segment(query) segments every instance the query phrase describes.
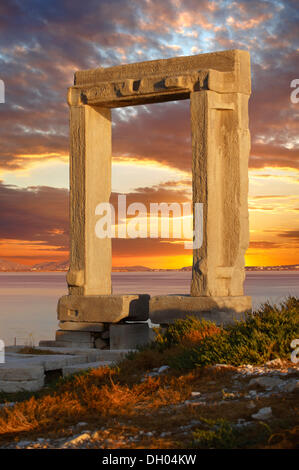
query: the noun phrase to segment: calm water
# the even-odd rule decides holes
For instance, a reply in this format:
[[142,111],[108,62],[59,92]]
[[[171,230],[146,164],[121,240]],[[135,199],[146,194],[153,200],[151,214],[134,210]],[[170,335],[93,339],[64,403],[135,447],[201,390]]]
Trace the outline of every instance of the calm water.
[[[6,344],[12,344],[17,337],[17,344],[28,343],[31,334],[36,345],[40,339],[53,339],[58,325],[56,317],[56,307],[58,298],[67,293],[65,278],[65,273],[0,273],[0,339],[4,340]],[[167,294],[184,294],[189,292],[191,273],[187,272],[141,272],[137,273],[112,273],[113,293],[147,293],[152,295]],[[251,272],[247,274],[245,285],[245,293],[252,296],[254,308],[268,299],[273,303],[280,302],[286,295],[294,295],[299,296],[299,272]]]

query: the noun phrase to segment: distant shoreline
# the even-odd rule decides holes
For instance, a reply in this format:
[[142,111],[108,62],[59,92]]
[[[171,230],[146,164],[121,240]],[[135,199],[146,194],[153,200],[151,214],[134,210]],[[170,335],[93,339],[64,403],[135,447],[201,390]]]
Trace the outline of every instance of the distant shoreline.
[[[178,269],[158,269],[143,267],[117,267],[112,269],[112,273],[121,272],[133,273],[140,272],[191,272],[193,267],[186,267]],[[287,265],[283,266],[253,266],[245,267],[245,272],[265,272],[274,271],[289,272],[291,271],[299,273],[299,265]],[[1,269],[0,265],[0,273],[28,273],[57,272],[66,273],[68,270],[68,268],[60,269],[52,269],[32,268],[28,267],[13,269]]]

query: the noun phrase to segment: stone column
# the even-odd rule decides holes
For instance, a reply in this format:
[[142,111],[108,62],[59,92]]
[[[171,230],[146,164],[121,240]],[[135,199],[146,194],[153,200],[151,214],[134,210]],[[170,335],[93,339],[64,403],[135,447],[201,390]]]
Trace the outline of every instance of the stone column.
[[[147,320],[148,316],[149,295],[112,295],[111,281],[112,259],[111,237],[97,238],[95,230],[99,216],[95,212],[98,203],[109,202],[111,190],[111,167],[112,151],[111,128],[111,108],[87,105],[82,102],[80,92],[74,88],[70,88],[68,100],[70,107],[70,267],[67,277],[69,295],[60,298],[57,309],[61,330],[71,330],[62,334],[59,330],[56,335],[59,344],[67,345],[71,343],[77,346],[82,340],[87,348],[93,343],[95,335],[99,334],[99,328],[103,328],[104,323],[117,323],[128,317],[132,320]],[[88,333],[91,339],[86,341]],[[86,330],[86,323],[90,324]]]
[[195,249],[193,255],[193,265],[191,291],[192,296],[243,296],[244,266],[244,257],[249,241],[248,210],[248,161],[250,145],[250,137],[248,127],[248,101],[249,95],[238,93],[219,93],[207,90],[195,92],[190,95],[191,107],[192,149],[193,159],[193,202],[203,203],[203,244],[199,249]]
[[111,295],[111,269],[112,263],[111,238],[100,239],[96,237],[95,230],[96,221],[95,208],[100,202],[109,202],[111,190],[111,159],[112,151],[111,128],[111,109],[86,105],[80,103],[74,105],[71,101],[70,106],[70,267],[67,277],[70,295]]

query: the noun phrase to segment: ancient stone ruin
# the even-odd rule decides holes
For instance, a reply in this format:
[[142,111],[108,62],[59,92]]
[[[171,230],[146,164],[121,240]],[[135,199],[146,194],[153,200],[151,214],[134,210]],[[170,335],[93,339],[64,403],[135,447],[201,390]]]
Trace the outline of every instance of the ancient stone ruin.
[[[251,309],[251,298],[243,295],[244,267],[244,256],[249,240],[248,213],[248,160],[250,145],[250,136],[248,128],[248,104],[251,88],[249,52],[239,50],[226,51],[75,72],[75,85],[69,89],[68,100],[70,108],[70,208],[71,224],[70,269],[67,275],[69,294],[58,301],[60,328],[56,335],[56,345],[63,346],[126,349],[149,340],[149,329],[147,323],[128,323],[148,320],[165,325],[191,314],[222,323],[232,322]],[[95,236],[95,226],[98,219],[94,209],[100,202],[109,202],[111,187],[111,108],[177,100],[190,99],[192,143],[193,202],[203,203],[203,245],[193,251],[193,269],[190,295],[155,296],[151,298],[147,295],[113,295],[111,287],[111,269],[112,265],[111,238],[100,239]]]

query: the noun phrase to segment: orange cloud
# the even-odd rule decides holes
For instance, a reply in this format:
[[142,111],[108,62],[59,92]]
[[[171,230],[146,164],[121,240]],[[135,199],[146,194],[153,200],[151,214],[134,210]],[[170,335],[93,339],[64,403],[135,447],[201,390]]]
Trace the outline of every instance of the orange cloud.
[[255,28],[261,24],[272,18],[273,14],[271,13],[267,13],[269,14],[262,14],[255,18],[252,18],[244,20],[236,20],[233,16],[229,16],[226,20],[226,23],[230,26],[231,26],[235,29],[246,30],[250,29]]

